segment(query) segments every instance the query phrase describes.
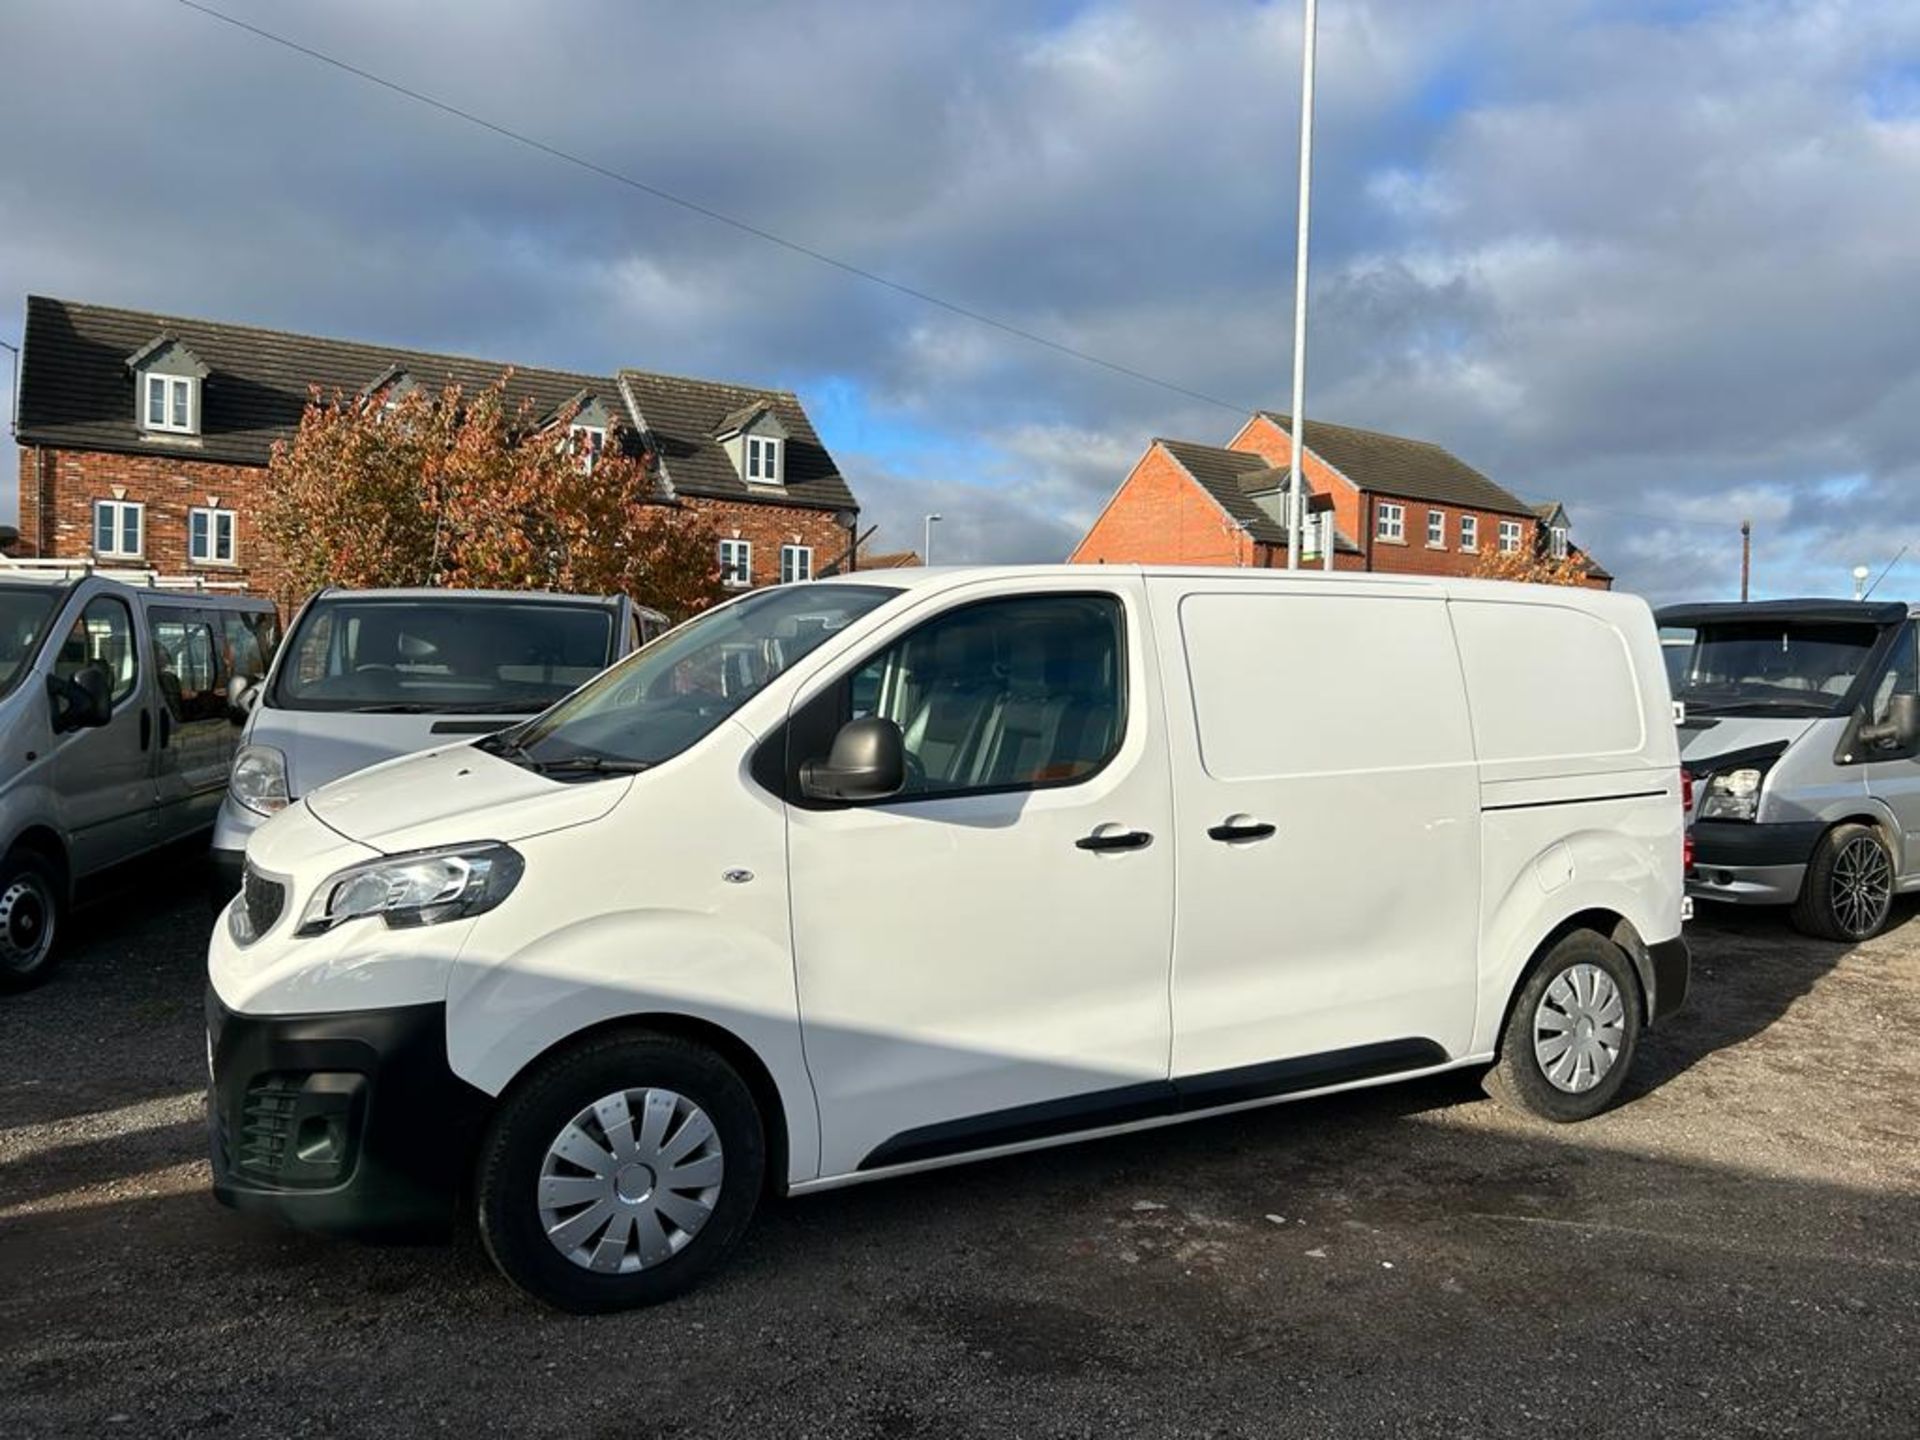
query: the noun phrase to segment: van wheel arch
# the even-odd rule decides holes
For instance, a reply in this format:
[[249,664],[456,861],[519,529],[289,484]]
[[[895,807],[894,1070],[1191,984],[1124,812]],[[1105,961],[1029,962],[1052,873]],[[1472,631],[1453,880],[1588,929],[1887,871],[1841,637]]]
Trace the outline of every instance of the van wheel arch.
[[531,1075],[559,1055],[575,1047],[614,1034],[668,1035],[708,1048],[727,1062],[747,1085],[762,1116],[766,1154],[766,1189],[777,1195],[785,1194],[788,1174],[789,1138],[787,1115],[778,1086],[759,1055],[739,1036],[712,1021],[674,1012],[652,1012],[612,1018],[570,1034],[530,1058],[492,1103],[495,1110]]
[[62,901],[71,904],[73,887],[70,864],[65,845],[56,831],[37,824],[21,832],[7,849],[6,859],[22,853],[32,854],[51,870],[58,884]]
[[1583,911],[1567,917],[1542,937],[1514,979],[1504,1003],[1498,1034],[1505,1035],[1517,999],[1536,969],[1565,937],[1577,931],[1590,931],[1611,942],[1628,956],[1637,982],[1637,998],[1642,1026],[1650,1026],[1652,1022],[1651,999],[1654,989],[1651,961],[1645,942],[1631,922],[1616,912],[1600,908]]

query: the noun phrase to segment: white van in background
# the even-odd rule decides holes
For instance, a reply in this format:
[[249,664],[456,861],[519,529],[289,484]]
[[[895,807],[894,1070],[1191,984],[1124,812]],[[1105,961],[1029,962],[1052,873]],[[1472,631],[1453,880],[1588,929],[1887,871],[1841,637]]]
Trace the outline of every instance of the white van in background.
[[373,764],[458,737],[491,733],[550,705],[668,628],[666,617],[620,596],[432,589],[323,590],[303,607],[265,684],[234,695],[235,714],[246,726],[219,811],[213,843],[215,900],[222,905],[238,890],[247,838],[269,816],[313,788]]
[[646,1303],[682,1290],[734,1245],[765,1187],[796,1194],[1072,1139],[1462,1067],[1488,1067],[1497,1094],[1552,1121],[1592,1116],[1620,1094],[1641,1032],[1685,997],[1681,781],[1660,646],[1646,605],[1623,595],[1482,581],[1111,567],[895,571],[758,591],[695,619],[537,718],[494,736],[390,763],[310,793],[253,836],[243,888],[210,942],[212,1172],[220,1199],[319,1228],[374,1232],[448,1220],[454,1196],[473,1196],[484,1243],[507,1276],[548,1302],[586,1312]]

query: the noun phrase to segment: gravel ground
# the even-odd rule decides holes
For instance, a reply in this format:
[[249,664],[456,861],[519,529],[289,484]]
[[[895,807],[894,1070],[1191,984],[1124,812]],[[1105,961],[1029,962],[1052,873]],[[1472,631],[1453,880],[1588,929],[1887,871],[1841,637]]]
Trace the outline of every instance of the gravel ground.
[[75,951],[45,989],[0,1000],[0,1435],[329,1435],[452,1433],[862,1436],[1661,1435],[1914,1434],[1920,1388],[1920,920],[1853,951],[1801,939],[1772,916],[1714,914],[1691,927],[1696,985],[1688,1010],[1650,1037],[1626,1105],[1587,1126],[1556,1130],[1501,1111],[1464,1077],[1297,1105],[769,1206],[733,1263],[696,1295],[654,1311],[588,1321],[541,1311],[496,1279],[470,1236],[444,1248],[371,1248],[299,1235],[225,1212],[209,1198],[203,1155],[202,906],[197,865],[157,864],[78,918]]

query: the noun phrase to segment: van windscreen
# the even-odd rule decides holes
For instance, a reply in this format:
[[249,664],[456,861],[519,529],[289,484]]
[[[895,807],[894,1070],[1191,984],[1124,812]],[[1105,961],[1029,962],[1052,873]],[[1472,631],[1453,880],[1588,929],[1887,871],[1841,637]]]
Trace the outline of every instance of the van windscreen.
[[1700,626],[1677,664],[1668,664],[1673,694],[1692,713],[1828,715],[1839,712],[1882,632],[1878,626],[1860,623],[1775,620],[1714,623]]
[[9,693],[28,668],[37,650],[57,593],[48,587],[9,587],[0,590],[0,696]]
[[536,713],[605,669],[613,658],[614,618],[610,609],[588,604],[469,598],[361,598],[345,595],[318,599],[306,609],[286,647],[270,703],[283,709],[383,713]]

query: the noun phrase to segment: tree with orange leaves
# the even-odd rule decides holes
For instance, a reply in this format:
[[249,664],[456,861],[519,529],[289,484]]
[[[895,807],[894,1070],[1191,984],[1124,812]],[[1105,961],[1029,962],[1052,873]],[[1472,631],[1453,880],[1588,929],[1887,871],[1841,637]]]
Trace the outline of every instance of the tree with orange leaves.
[[1587,571],[1585,559],[1570,548],[1566,556],[1560,558],[1522,546],[1513,550],[1494,549],[1481,555],[1472,573],[1477,578],[1552,585],[1581,586],[1587,583]]
[[660,500],[645,456],[633,452],[620,430],[611,428],[599,454],[588,457],[572,441],[569,413],[538,425],[529,403],[510,410],[503,378],[469,397],[455,384],[435,394],[416,389],[400,396],[311,397],[294,437],[275,445],[268,473],[269,498],[259,520],[264,539],[285,568],[290,602],[325,585],[540,589],[586,593],[625,593],[678,619],[708,606],[721,595],[712,529],[691,509]]

